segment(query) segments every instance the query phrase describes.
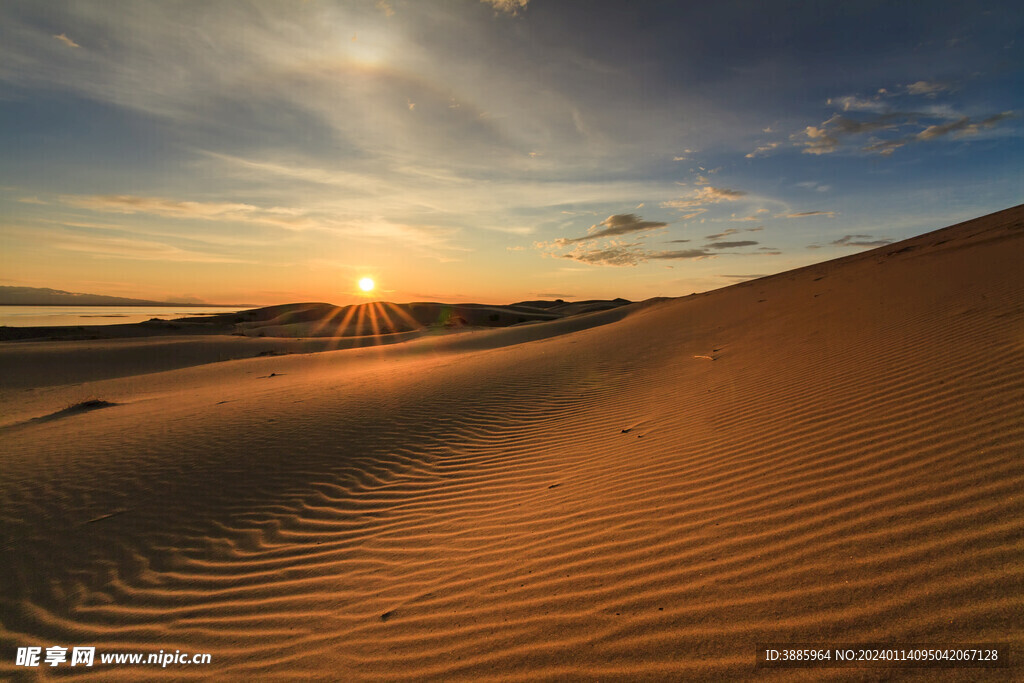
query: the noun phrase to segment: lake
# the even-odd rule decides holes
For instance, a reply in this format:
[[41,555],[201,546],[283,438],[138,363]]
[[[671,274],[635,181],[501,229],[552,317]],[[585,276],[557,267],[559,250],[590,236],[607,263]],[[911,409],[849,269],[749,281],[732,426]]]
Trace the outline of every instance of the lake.
[[5,305],[0,307],[0,326],[21,327],[125,324],[141,322],[154,318],[169,319],[218,313],[227,313],[245,309],[226,307],[208,307],[204,306],[190,307],[136,306],[17,306]]

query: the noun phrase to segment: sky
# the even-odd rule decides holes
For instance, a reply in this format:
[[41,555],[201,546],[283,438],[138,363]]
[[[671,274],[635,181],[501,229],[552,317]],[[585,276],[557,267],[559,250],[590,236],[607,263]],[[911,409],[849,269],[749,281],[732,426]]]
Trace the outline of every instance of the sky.
[[1024,10],[1018,2],[875,2],[508,0],[364,0],[263,2],[15,1],[0,2],[0,284],[164,300],[259,304],[320,300],[341,305],[366,300],[356,282],[371,276],[378,300],[507,303],[527,299],[647,298],[691,294],[871,248],[1019,204],[1024,194]]

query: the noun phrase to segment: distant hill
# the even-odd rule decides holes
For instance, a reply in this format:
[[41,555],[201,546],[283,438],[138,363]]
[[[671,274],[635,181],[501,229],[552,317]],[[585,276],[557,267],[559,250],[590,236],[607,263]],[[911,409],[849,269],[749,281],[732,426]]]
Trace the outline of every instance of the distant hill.
[[92,306],[110,305],[129,306],[149,306],[153,305],[168,306],[206,306],[211,304],[191,302],[165,302],[94,294],[76,293],[46,288],[23,287],[13,286],[0,286],[0,305],[69,305]]
[[314,302],[285,304],[226,313],[177,318],[173,320],[152,319],[141,323],[105,325],[81,325],[58,327],[0,327],[0,341],[36,339],[91,339],[172,335],[228,335],[287,338],[344,337],[365,340],[357,344],[391,343],[415,336],[464,327],[493,328],[535,324],[616,308],[631,303],[624,299],[570,302],[559,301],[530,301],[507,305],[469,304],[448,304],[433,302],[402,303],[376,302],[339,307],[328,303]]

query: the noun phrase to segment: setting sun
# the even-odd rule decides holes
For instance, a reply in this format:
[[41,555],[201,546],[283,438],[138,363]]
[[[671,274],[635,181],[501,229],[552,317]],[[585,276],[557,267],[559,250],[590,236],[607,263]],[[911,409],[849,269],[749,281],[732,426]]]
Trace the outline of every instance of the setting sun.
[[361,291],[366,292],[370,292],[374,290],[375,286],[374,280],[368,277],[366,277],[359,280],[358,285]]

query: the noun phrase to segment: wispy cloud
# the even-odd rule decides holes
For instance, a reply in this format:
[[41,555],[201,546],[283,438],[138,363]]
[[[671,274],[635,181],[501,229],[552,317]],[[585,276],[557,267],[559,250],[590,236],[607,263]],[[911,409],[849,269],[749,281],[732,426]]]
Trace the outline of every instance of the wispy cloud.
[[765,155],[769,152],[774,150],[781,146],[783,142],[775,141],[757,147],[751,152],[745,155],[746,158],[753,158]]
[[963,135],[970,135],[979,133],[984,128],[990,128],[1001,122],[1014,116],[1014,111],[1006,111],[973,123],[969,117],[962,117],[954,122],[938,125],[931,125],[915,135],[914,138],[919,141],[927,141],[953,133],[959,133]]
[[57,39],[69,47],[74,48],[80,48],[81,46],[71,39],[66,35],[66,34],[62,33],[57,35],[53,35],[53,38]]
[[654,252],[650,252],[645,255],[647,259],[658,260],[680,260],[701,259],[715,256],[716,255],[703,249],[691,249],[687,250],[664,251]]
[[52,246],[57,249],[89,254],[97,258],[105,258],[148,261],[205,263],[251,263],[251,261],[215,254],[182,249],[168,244],[138,239],[137,237],[123,238],[71,235],[66,235],[52,241]]
[[619,214],[612,215],[595,225],[591,226],[589,234],[581,237],[573,238],[564,238],[556,240],[556,244],[569,244],[651,230],[665,227],[668,223],[657,221],[645,221],[635,214]]
[[946,83],[918,81],[896,91],[881,89],[872,97],[845,96],[829,99],[828,104],[845,112],[856,112],[863,114],[857,118],[837,112],[820,124],[808,126],[801,131],[790,136],[791,142],[807,154],[820,155],[833,153],[842,148],[847,140],[871,136],[870,141],[860,143],[859,151],[887,156],[912,143],[929,142],[952,134],[956,137],[976,134],[1014,116],[1015,111],[1006,111],[988,116],[979,120],[957,112],[946,104],[933,104],[923,107],[912,104],[908,109],[893,108],[891,100],[899,96],[903,99],[924,97],[932,99],[951,89]]
[[713,242],[707,245],[708,248],[717,249],[738,248],[757,245],[760,242],[747,240],[741,240],[737,241],[723,241]]
[[826,192],[831,189],[831,185],[822,184],[816,181],[804,181],[796,183],[797,187],[814,190],[820,192]]
[[860,247],[876,247],[888,245],[894,240],[883,238],[878,238],[865,234],[854,234],[852,235],[847,235],[830,243],[830,244],[839,246]]
[[686,209],[728,201],[734,201],[746,195],[746,191],[717,187],[707,186],[700,188],[685,198],[665,201],[659,205],[663,208]]
[[801,218],[817,216],[834,217],[837,215],[835,211],[809,211],[805,212],[800,212],[781,214],[774,216],[777,218]]
[[718,233],[713,234],[705,236],[705,239],[712,240],[718,239],[735,234],[739,233],[741,230],[734,228],[730,228]]
[[827,100],[827,104],[840,107],[844,111],[865,111],[882,112],[887,109],[887,105],[883,100],[883,95],[887,92],[883,89],[877,94],[871,97],[847,96],[838,97]]
[[294,233],[313,232],[343,236],[365,242],[386,242],[404,247],[442,262],[457,260],[456,254],[471,249],[451,243],[451,238],[458,232],[457,227],[417,224],[393,221],[378,217],[357,217],[334,214],[330,212],[311,212],[289,207],[261,207],[250,204],[231,202],[198,202],[156,197],[144,197],[129,195],[65,195],[58,198],[66,205],[103,213],[155,216],[185,221],[200,221],[224,224],[226,229],[231,229],[235,223],[253,226],[265,226]]
[[920,80],[906,86],[906,92],[911,95],[919,95],[932,96],[950,89],[950,85],[943,83]]
[[742,229],[732,228],[727,229],[721,232],[705,236],[705,239],[712,240],[717,240],[732,235],[738,234],[742,232],[757,232],[763,230],[763,226],[758,226],[760,227]]
[[[597,266],[635,266],[651,261],[697,260],[716,257],[728,253],[740,254],[743,252],[725,252],[721,250],[755,245],[759,242],[742,240],[730,242],[715,242],[700,248],[673,250],[647,250],[639,243],[609,245],[604,247],[590,248],[579,245],[569,252],[557,255],[557,257]],[[672,240],[672,242],[685,242],[688,240]]]
[[633,248],[635,244],[619,247],[609,247],[602,249],[579,249],[560,256],[564,258],[592,265],[608,265],[615,266],[638,265],[647,261],[670,261],[709,258],[717,255],[704,249],[689,249],[669,251],[646,251]]
[[527,7],[529,0],[482,0],[480,1],[491,5],[496,9],[514,15],[518,13],[518,11]]
[[140,213],[180,219],[193,219],[215,221],[256,222],[293,230],[314,227],[315,223],[303,215],[301,210],[282,207],[264,208],[245,203],[184,201],[158,197],[145,197],[129,195],[111,195],[77,196],[64,195],[59,198],[62,203],[72,206],[100,212],[130,214]]
[[643,252],[630,248],[636,245],[627,245],[593,249],[577,248],[559,257],[593,265],[618,266],[634,266],[646,260]]

